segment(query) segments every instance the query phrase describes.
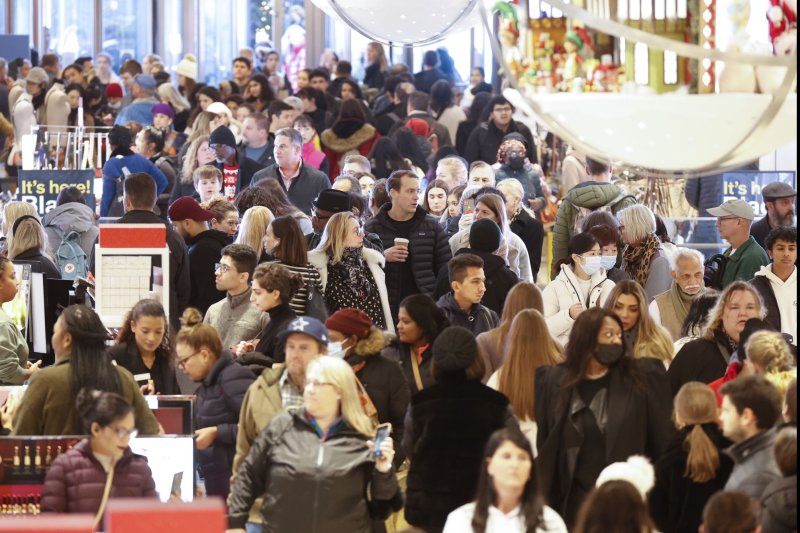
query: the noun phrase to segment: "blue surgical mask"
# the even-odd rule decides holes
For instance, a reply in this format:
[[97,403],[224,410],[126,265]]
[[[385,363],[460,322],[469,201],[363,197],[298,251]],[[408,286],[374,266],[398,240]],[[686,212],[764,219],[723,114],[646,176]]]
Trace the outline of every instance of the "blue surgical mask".
[[601,256],[580,256],[585,262],[580,266],[588,276],[592,276],[599,271],[602,267],[601,260]]
[[602,255],[601,258],[601,264],[602,268],[608,271],[615,267],[617,259],[617,255]]
[[346,354],[346,350],[342,346],[342,342],[329,342],[327,346],[327,355],[333,357],[344,358]]

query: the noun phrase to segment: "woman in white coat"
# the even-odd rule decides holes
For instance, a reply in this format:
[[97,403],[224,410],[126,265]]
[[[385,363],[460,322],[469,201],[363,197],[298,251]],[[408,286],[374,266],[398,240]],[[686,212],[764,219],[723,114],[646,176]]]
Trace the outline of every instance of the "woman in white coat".
[[[507,217],[505,203],[500,195],[492,193],[486,193],[475,198],[474,216],[473,220],[488,218],[496,222],[502,231],[503,237],[500,248],[494,254],[504,258],[513,272],[523,281],[534,282],[528,250],[523,240],[511,231]],[[469,236],[470,226],[466,226],[450,238],[449,242],[453,256],[460,249],[469,247]]]
[[544,315],[550,332],[562,345],[566,345],[572,326],[579,315],[588,308],[602,306],[614,287],[614,282],[606,278],[606,272],[601,266],[601,248],[596,239],[589,233],[579,233],[571,238],[568,245],[568,255],[556,264],[561,270],[556,277],[543,291]]
[[308,254],[308,261],[319,271],[326,305],[330,314],[344,308],[354,308],[365,312],[371,319],[376,327],[394,333],[394,327],[390,311],[384,273],[385,258],[382,254],[363,246],[364,229],[357,217],[347,211],[332,216],[327,224],[319,246]]

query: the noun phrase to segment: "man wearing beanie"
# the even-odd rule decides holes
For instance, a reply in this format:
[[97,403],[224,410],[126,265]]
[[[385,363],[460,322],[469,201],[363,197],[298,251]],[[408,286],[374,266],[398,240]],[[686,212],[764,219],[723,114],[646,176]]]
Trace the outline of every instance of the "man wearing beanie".
[[134,121],[146,126],[152,125],[153,121],[152,107],[159,102],[154,96],[156,91],[156,82],[152,75],[146,74],[137,74],[134,79],[131,88],[131,92],[133,99],[131,103],[123,108],[115,120],[115,124],[119,125],[123,125],[130,121]]
[[212,288],[216,267],[222,257],[222,249],[231,243],[230,239],[226,234],[209,228],[208,221],[214,218],[214,213],[202,208],[193,197],[182,197],[169,206],[169,215],[179,235],[184,238],[188,248],[189,266],[191,285],[189,305],[196,308],[204,315],[211,305],[225,297],[225,293]]
[[[502,237],[501,229],[492,219],[484,218],[474,222],[470,228],[469,241],[469,247],[460,249],[456,252],[455,256],[470,254],[480,257],[484,263],[483,269],[485,276],[486,291],[480,303],[500,316],[508,293],[519,281],[519,278],[510,268],[504,259],[494,253],[499,249]],[[437,283],[433,298],[438,299],[451,292],[449,273],[448,269],[441,269],[437,277]]]
[[233,133],[227,126],[219,126],[211,132],[208,143],[210,149],[215,153],[215,160],[214,165],[223,173],[223,195],[227,201],[232,202],[237,193],[250,185],[254,175],[264,168],[256,162],[245,157],[241,159],[237,149],[237,144]]
[[[265,369],[247,390],[242,405],[236,440],[236,452],[233,463],[232,474],[232,484],[255,439],[276,415],[288,409],[302,409],[307,366],[313,361],[327,354],[328,335],[324,324],[312,317],[304,316],[291,321],[283,335],[285,345],[286,363],[275,363],[271,368]],[[261,509],[262,501],[258,497],[251,508],[248,522],[258,526],[262,523]]]
[[436,383],[413,396],[406,419],[405,431],[402,446],[411,459],[406,497],[405,517],[409,524],[427,531],[441,531],[449,513],[474,499],[483,458],[483,447],[493,432],[504,427],[519,430],[507,397],[481,383],[484,367],[473,332],[460,327],[448,327],[434,340],[432,368]]
[[437,306],[441,308],[447,317],[451,325],[466,328],[476,336],[496,327],[499,322],[498,314],[480,303],[486,291],[484,268],[484,263],[481,257],[471,254],[461,254],[451,259],[448,264],[448,271],[451,291],[437,300]]

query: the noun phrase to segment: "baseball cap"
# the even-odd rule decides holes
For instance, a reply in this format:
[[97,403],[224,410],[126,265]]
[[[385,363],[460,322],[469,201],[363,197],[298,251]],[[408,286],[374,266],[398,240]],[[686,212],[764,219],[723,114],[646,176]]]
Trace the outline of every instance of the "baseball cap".
[[279,336],[280,340],[284,340],[290,335],[294,333],[301,333],[310,337],[323,344],[327,344],[328,340],[328,334],[325,325],[318,319],[308,316],[303,316],[297,318],[289,323],[288,327]]
[[143,89],[152,91],[156,91],[157,85],[155,79],[152,75],[146,74],[137,74],[134,79],[134,83]]
[[797,191],[788,184],[783,182],[773,182],[766,185],[762,188],[762,196],[764,200],[772,200],[780,198],[793,197],[797,195]]
[[169,206],[168,212],[169,216],[172,221],[181,221],[189,219],[197,221],[208,221],[215,217],[214,213],[202,208],[198,202],[193,198],[189,196],[185,196],[178,199]]
[[721,205],[717,207],[708,209],[709,214],[716,217],[733,216],[753,221],[754,217],[754,212],[752,207],[746,202],[740,199],[733,199],[725,202]]
[[350,211],[351,205],[350,195],[345,192],[333,189],[325,189],[318,194],[317,199],[312,202],[312,207],[333,213]]

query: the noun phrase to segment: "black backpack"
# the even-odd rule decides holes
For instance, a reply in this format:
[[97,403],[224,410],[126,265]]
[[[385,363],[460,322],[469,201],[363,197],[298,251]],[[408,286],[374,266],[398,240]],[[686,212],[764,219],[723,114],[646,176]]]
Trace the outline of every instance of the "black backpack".
[[711,288],[721,291],[723,289],[722,284],[722,280],[724,276],[726,267],[729,261],[728,257],[722,254],[715,254],[708,259],[704,264],[704,278],[705,286]]

